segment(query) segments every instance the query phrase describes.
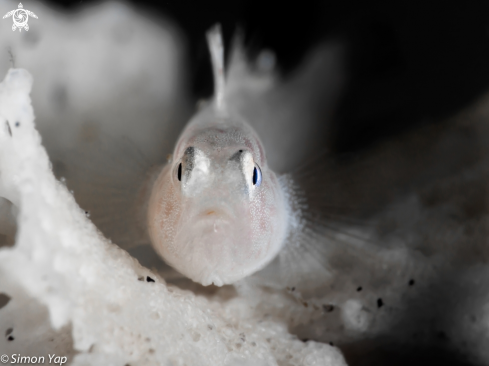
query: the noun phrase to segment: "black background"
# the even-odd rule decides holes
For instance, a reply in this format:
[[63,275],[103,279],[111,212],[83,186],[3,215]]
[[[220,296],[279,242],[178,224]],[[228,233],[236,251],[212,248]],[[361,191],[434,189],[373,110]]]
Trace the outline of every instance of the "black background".
[[[364,0],[272,2],[255,0],[213,1],[170,0],[166,1],[131,1],[138,8],[170,18],[182,28],[189,45],[189,73],[195,98],[208,96],[213,90],[204,33],[207,29],[218,21],[222,24],[226,43],[228,44],[237,24],[244,29],[250,56],[263,47],[271,48],[277,55],[280,71],[285,76],[298,65],[307,51],[319,42],[328,38],[341,37],[348,45],[347,67],[349,75],[347,91],[338,110],[332,141],[334,149],[339,152],[356,150],[415,126],[439,121],[455,113],[485,92],[489,84],[489,1],[368,1]],[[47,2],[52,5],[72,11],[92,1],[66,0]]]

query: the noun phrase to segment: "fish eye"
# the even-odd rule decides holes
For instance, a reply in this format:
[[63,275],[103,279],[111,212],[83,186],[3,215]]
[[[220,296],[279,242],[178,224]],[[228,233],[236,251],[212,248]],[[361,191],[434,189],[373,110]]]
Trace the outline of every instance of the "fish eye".
[[257,164],[255,164],[255,166],[253,170],[253,175],[252,179],[253,185],[257,187],[260,186],[260,185],[262,181],[262,175],[261,170]]
[[177,177],[179,181],[181,181],[182,169],[182,164],[180,163],[178,167]]

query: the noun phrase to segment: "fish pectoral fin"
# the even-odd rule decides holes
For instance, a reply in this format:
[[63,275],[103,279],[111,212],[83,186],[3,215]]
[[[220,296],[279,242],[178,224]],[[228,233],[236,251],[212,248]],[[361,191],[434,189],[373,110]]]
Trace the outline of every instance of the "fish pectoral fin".
[[54,173],[58,179],[62,180],[73,193],[76,201],[101,232],[119,246],[125,249],[149,243],[149,238],[146,231],[145,213],[146,201],[149,195],[149,186],[152,175],[152,166],[134,144],[124,138],[112,138],[104,136],[88,143],[81,143],[67,151],[49,151]]

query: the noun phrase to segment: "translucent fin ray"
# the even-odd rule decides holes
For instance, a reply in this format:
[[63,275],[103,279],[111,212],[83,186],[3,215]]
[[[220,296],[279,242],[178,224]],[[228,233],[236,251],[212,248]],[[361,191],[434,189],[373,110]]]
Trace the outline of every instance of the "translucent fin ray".
[[82,146],[67,152],[57,153],[51,153],[55,173],[59,179],[65,179],[68,187],[72,191],[77,202],[104,235],[125,249],[135,246],[149,243],[145,228],[145,205],[150,186],[152,167],[139,150],[127,140],[113,139],[106,137],[90,144]]
[[225,103],[225,81],[224,58],[224,51],[221,28],[219,24],[218,24],[213,27],[207,32],[207,39],[212,63],[214,79],[215,101],[218,109],[224,109]]

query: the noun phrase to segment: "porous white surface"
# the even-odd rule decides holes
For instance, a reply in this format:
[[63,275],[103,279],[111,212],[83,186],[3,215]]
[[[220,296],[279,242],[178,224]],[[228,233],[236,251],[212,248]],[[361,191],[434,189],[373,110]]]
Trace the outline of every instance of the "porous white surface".
[[[69,356],[73,365],[157,365],[345,365],[343,358],[337,348],[311,341],[303,342],[288,333],[286,324],[275,320],[258,317],[248,302],[239,297],[228,301],[211,301],[190,292],[167,286],[163,280],[142,266],[124,251],[103,238],[76,203],[67,188],[55,179],[50,168],[49,160],[34,124],[34,116],[29,97],[32,83],[32,76],[23,69],[10,69],[0,88],[0,195],[11,201],[19,209],[16,243],[13,248],[0,248],[0,290],[13,299],[0,310],[0,325],[13,329],[14,341],[0,340],[0,352],[7,354],[18,352],[24,355],[40,356],[49,352]],[[153,278],[155,282],[144,281],[147,276]]]

